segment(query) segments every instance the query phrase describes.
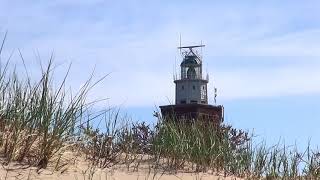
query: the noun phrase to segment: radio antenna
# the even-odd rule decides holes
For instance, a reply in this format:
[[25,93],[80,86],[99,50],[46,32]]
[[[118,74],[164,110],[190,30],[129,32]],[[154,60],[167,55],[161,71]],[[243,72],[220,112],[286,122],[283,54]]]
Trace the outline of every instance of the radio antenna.
[[175,56],[174,69],[175,73],[174,71],[175,76],[174,74],[175,78],[174,76],[175,79],[174,80],[178,79],[177,78],[177,66],[176,61],[177,57]]
[[[182,45],[181,40],[182,42],[181,37],[181,32],[179,35],[179,47],[183,46]],[[181,48],[180,50],[180,55],[181,53]]]
[[218,93],[217,95],[217,88],[215,86],[214,91],[214,102],[216,106],[217,97]]
[[203,57],[203,52],[202,49],[203,51],[202,44],[203,46],[202,41],[201,39],[201,41],[201,60]]

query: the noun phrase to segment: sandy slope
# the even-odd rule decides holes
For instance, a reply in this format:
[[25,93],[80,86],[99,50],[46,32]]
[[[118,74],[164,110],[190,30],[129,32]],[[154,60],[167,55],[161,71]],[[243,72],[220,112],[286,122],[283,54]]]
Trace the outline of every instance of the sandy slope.
[[33,167],[24,166],[19,164],[12,163],[9,165],[0,167],[0,180],[4,180],[6,179],[11,180],[25,179],[58,180],[90,180],[88,179],[97,180],[128,180],[132,179],[137,180],[157,179],[166,180],[176,180],[180,179],[191,180],[208,180],[227,179],[231,180],[240,178],[229,177],[225,178],[221,175],[220,177],[215,173],[190,173],[182,172],[174,174],[167,174],[160,171],[159,169],[156,173],[154,169],[150,170],[146,164],[145,165],[141,164],[138,170],[133,171],[132,168],[128,170],[125,165],[117,165],[107,169],[101,169],[90,166],[88,162],[84,160],[81,156],[72,154],[71,156],[70,154],[66,156],[65,155],[63,161],[59,164],[68,164],[63,166],[59,167],[59,171],[52,171],[57,164],[51,163],[46,170],[42,169],[38,171],[37,168]]
[[[100,170],[95,170],[93,176],[92,180],[126,180],[133,179],[138,180],[136,179],[143,180],[150,179],[173,180],[177,180],[181,179],[190,180],[206,180],[229,179],[240,179],[238,178],[231,178],[233,177],[224,178],[221,176],[212,175],[200,173],[199,174],[187,173],[180,173],[172,175],[168,174],[160,174],[162,173],[157,174],[151,173],[151,174],[143,172],[125,172],[117,170],[102,170],[98,169]],[[45,180],[43,179],[54,180],[85,180],[90,179],[90,173],[80,172],[79,171],[73,172],[65,172],[61,174],[57,172],[53,173],[48,170],[43,170],[38,174],[34,168],[21,169],[6,171],[2,168],[0,172],[1,177],[0,178],[2,180],[7,179],[11,180],[16,179],[38,179]]]

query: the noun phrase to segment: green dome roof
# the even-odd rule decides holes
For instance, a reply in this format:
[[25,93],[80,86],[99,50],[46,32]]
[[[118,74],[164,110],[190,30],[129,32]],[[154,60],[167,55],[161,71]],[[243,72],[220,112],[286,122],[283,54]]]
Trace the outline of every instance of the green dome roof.
[[189,56],[185,56],[183,62],[182,61],[181,65],[198,65],[200,64],[197,56],[193,55],[187,55]]

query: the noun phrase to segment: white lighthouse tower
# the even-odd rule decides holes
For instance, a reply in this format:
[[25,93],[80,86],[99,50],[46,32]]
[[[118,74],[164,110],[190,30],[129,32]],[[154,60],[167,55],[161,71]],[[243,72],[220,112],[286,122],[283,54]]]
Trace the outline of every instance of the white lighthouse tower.
[[207,90],[208,74],[205,79],[202,74],[202,57],[195,48],[200,48],[205,46],[204,45],[192,46],[178,47],[181,51],[181,55],[184,57],[180,65],[181,70],[180,77],[175,78],[174,82],[176,86],[175,90],[176,94],[175,104],[208,104]]
[[224,116],[224,109],[222,105],[212,105],[208,104],[207,85],[209,81],[209,77],[207,74],[204,79],[202,72],[202,57],[197,50],[197,48],[201,48],[205,45],[200,45],[196,46],[187,46],[179,47],[182,57],[182,61],[180,65],[181,71],[179,77],[175,76],[174,80],[175,86],[175,105],[168,105],[160,106],[162,116],[165,120],[184,121],[192,121],[199,120],[208,122],[212,122],[216,124],[223,122]]

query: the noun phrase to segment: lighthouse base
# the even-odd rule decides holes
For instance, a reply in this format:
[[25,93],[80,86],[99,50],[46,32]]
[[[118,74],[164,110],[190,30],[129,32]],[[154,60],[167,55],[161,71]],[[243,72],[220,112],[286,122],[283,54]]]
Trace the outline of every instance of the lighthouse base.
[[224,121],[224,109],[222,105],[216,105],[194,104],[180,104],[178,105],[172,105],[160,106],[162,116],[165,120],[184,121],[196,121],[198,120],[207,121],[219,124]]

